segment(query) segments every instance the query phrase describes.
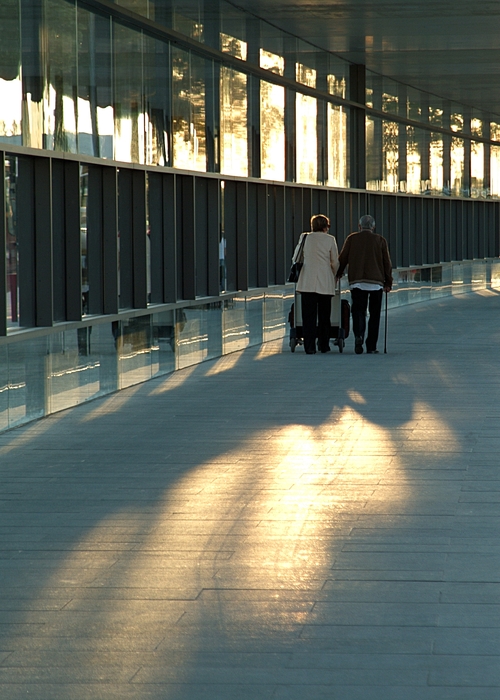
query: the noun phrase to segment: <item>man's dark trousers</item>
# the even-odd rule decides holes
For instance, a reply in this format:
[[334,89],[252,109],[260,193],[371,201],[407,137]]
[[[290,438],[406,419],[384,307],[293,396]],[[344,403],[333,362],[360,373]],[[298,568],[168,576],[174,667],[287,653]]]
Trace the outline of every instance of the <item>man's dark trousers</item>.
[[318,349],[322,352],[326,352],[329,347],[330,330],[331,296],[310,292],[301,292],[303,333],[304,339],[304,348],[307,353],[312,353],[316,351],[316,330],[318,337]]
[[380,318],[383,294],[383,290],[368,291],[357,288],[351,288],[353,330],[354,336],[364,338],[366,327],[366,319],[367,307],[369,311],[368,332],[366,340],[366,346],[367,352],[376,350],[379,331]]

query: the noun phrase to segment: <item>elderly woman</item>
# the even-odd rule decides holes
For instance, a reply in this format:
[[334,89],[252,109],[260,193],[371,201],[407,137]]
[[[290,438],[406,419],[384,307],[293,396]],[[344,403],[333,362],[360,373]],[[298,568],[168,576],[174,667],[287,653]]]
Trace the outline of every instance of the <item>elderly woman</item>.
[[336,272],[338,268],[338,251],[335,238],[329,234],[330,222],[327,216],[321,215],[316,215],[311,218],[311,233],[302,233],[294,253],[293,262],[297,262],[300,255],[301,247],[304,236],[303,257],[303,266],[301,270],[296,289],[301,293],[304,346],[306,354],[314,354],[316,350],[316,328],[318,340],[318,348],[321,353],[329,352],[331,299],[335,293],[336,283]]

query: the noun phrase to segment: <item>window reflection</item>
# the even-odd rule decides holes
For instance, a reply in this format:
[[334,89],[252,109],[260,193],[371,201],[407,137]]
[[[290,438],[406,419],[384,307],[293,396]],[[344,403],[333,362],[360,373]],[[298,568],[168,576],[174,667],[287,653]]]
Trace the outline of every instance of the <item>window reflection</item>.
[[203,59],[180,49],[172,49],[172,59],[173,117],[172,122],[173,144],[173,158],[175,167],[202,171],[206,170],[205,108],[205,63]]
[[5,80],[0,77],[0,141],[16,145],[22,145],[22,140],[21,132],[22,116],[21,108],[22,102],[22,83],[19,76],[12,80]]
[[[220,78],[221,84],[221,169],[223,173],[241,176],[248,176],[248,170],[247,95],[247,75],[222,65]],[[220,33],[221,50],[246,61],[247,51],[247,43],[229,35]]]
[[75,8],[68,3],[62,3],[58,0],[49,0],[45,5],[45,22],[47,37],[48,84],[43,96],[45,129],[45,148],[68,152],[77,152],[77,137],[75,92],[76,82],[76,45],[74,38],[76,27],[76,17]]
[[[328,103],[327,108],[327,128],[328,150],[328,177],[327,184],[331,186],[348,187],[348,174],[347,159],[348,155],[347,138],[347,110],[341,106]],[[345,98],[346,94],[346,82],[344,77],[340,78],[332,74],[327,76],[327,87],[330,94]]]
[[422,167],[421,162],[421,151],[415,127],[407,126],[406,131],[407,138],[406,149],[407,172],[406,173],[406,192],[414,194],[421,194]]
[[443,139],[441,135],[433,132],[432,131],[431,136],[429,152],[429,164],[430,190],[432,194],[442,194],[443,188],[443,160],[444,150]]
[[456,137],[451,137],[450,156],[450,190],[452,195],[457,196],[464,196],[464,184],[465,162],[465,144],[464,140]]
[[[500,197],[500,146],[490,146],[490,190],[491,196]],[[490,136],[493,141],[500,141],[500,124],[491,121],[490,128]]]
[[[261,103],[260,116],[261,138],[261,176],[266,179],[285,181],[285,139],[284,126],[285,92],[284,88],[262,80],[260,84]],[[283,76],[284,68],[284,57],[260,49],[260,67]]]
[[111,81],[112,69],[111,27],[109,19],[98,16],[78,8],[77,21],[78,35],[78,97],[77,104],[78,148],[80,153],[106,158],[114,158],[114,112],[112,104],[112,86]]
[[[297,182],[317,184],[317,99],[297,92],[296,97],[296,147],[297,169]],[[316,88],[316,71],[302,64],[296,63],[296,81],[311,88]]]
[[398,171],[399,161],[399,147],[398,143],[399,131],[399,127],[397,123],[384,120],[382,129],[383,139],[382,143],[383,149],[383,190],[391,192],[397,192],[399,188],[399,175]]
[[[472,140],[471,143],[471,160],[470,164],[471,172],[471,197],[477,198],[485,196],[484,187],[484,143]],[[474,117],[471,121],[471,134],[474,136],[483,136],[483,127],[482,120]]]

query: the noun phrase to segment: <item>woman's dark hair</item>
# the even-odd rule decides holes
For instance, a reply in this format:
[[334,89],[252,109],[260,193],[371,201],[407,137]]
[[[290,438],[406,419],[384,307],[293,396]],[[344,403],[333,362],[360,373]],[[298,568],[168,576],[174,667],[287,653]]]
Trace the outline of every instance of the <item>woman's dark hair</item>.
[[318,214],[311,217],[311,229],[313,232],[322,231],[330,227],[330,222],[329,218],[322,214]]

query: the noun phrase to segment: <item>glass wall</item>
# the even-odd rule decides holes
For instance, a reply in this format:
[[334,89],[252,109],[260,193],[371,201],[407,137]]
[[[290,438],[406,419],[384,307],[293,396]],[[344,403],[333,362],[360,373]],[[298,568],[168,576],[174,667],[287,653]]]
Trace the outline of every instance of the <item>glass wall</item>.
[[[348,112],[346,108],[335,104],[327,103],[327,141],[328,145],[327,162],[327,185],[345,188],[349,186],[348,158],[349,154],[347,128]],[[329,94],[342,98],[346,98],[346,80],[343,75],[327,74],[327,86]]]
[[206,171],[205,97],[205,60],[191,53],[177,48],[172,48],[172,106],[173,164],[177,168]]
[[[247,74],[222,65],[220,81],[221,103],[220,123],[221,141],[221,172],[225,174],[244,176],[248,176],[248,119]],[[221,32],[221,50],[232,55],[241,60],[247,60],[247,43],[237,38]]]
[[[297,182],[317,184],[318,154],[317,118],[318,111],[317,100],[313,97],[299,93],[296,94],[296,142]],[[316,70],[300,63],[296,63],[296,81],[309,87],[316,88]]]
[[[264,20],[251,17],[224,0],[212,4],[198,0],[119,0],[118,4],[136,14],[136,26],[110,14],[94,13],[80,0],[27,0],[12,3],[5,21],[4,48],[0,53],[0,143],[114,159],[121,162],[174,167],[185,170],[218,172],[245,177],[252,173],[267,179],[284,181],[287,176],[303,183],[348,187],[350,179],[349,141],[354,122],[347,106],[349,63],[282,32]],[[453,196],[498,197],[498,116],[483,114],[368,71],[366,75],[366,187],[371,190]],[[197,43],[188,47],[153,32],[143,18],[157,23],[159,30],[172,30]],[[296,161],[285,164],[285,133],[293,140],[287,154]],[[270,73],[268,80],[254,74],[256,66]]]
[[[260,99],[261,167],[261,178],[281,181],[285,181],[285,130],[284,126],[285,112],[285,89],[277,84],[261,80],[260,85]],[[260,49],[260,67],[282,76],[284,72],[284,58],[271,52]]]

